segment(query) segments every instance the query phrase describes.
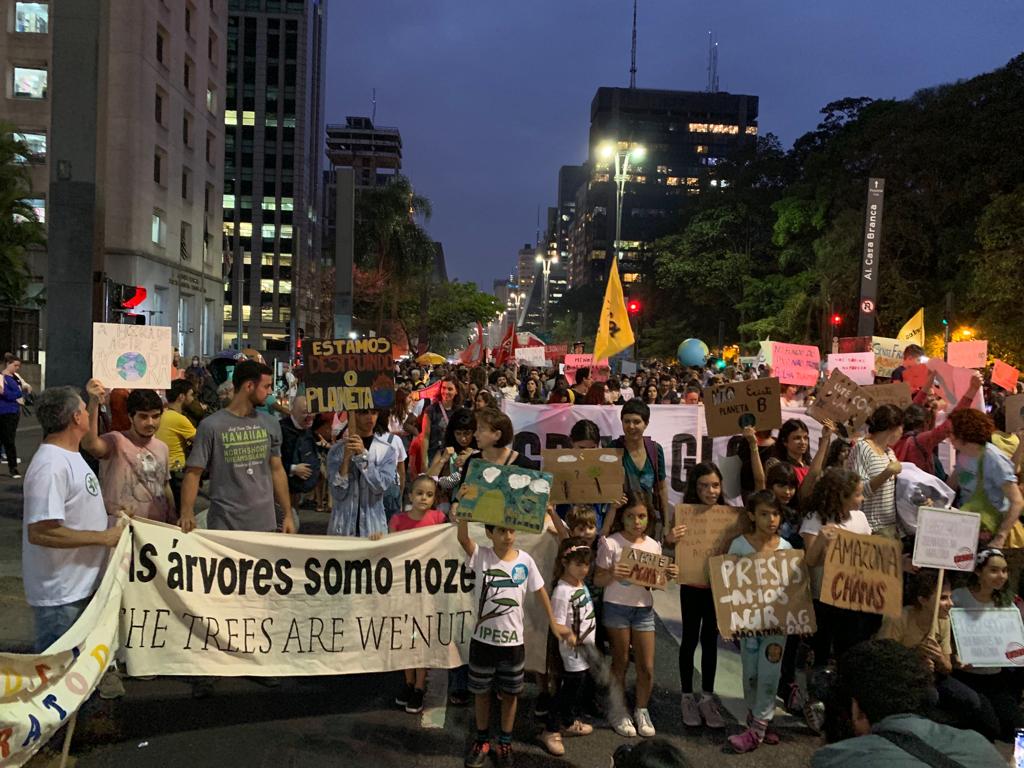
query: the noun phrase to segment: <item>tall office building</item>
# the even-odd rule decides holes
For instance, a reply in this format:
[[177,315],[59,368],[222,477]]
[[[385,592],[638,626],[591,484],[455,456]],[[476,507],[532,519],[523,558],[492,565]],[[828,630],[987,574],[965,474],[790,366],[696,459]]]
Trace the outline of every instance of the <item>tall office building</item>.
[[224,231],[233,266],[225,282],[224,337],[225,345],[251,346],[281,358],[293,352],[298,331],[318,324],[321,305],[320,266],[322,155],[326,6],[325,0],[230,0],[227,33],[228,74],[225,107]]
[[[0,37],[0,60],[4,61],[7,90],[0,104],[0,121],[11,124],[30,149],[31,203],[43,223],[56,217],[82,235],[86,230],[95,233],[95,244],[87,256],[37,250],[29,254],[34,291],[67,270],[95,278],[94,319],[114,321],[125,320],[172,327],[172,341],[184,356],[215,353],[220,345],[222,301],[222,257],[219,227],[223,172],[222,102],[226,68],[223,44],[227,17],[226,0],[195,2],[104,0],[92,4],[98,23],[88,30],[59,29],[63,17],[51,2],[3,1],[6,34]],[[68,163],[52,168],[51,153],[58,162],[69,148],[52,145],[51,117],[66,129],[77,121],[91,121],[80,132],[96,134],[95,146],[88,146],[90,170]],[[53,36],[79,34],[83,45],[96,51],[95,73],[88,66],[54,75]],[[50,180],[77,182],[94,172],[95,193],[79,199],[73,206],[51,210]],[[132,308],[132,318],[118,310],[109,282],[145,288],[146,299]],[[69,309],[51,294],[47,323],[55,333]],[[57,97],[78,108],[61,115],[51,115]],[[83,86],[73,76],[96,78]]]
[[582,279],[575,274],[572,256],[572,233],[576,218],[576,195],[586,177],[586,167],[581,165],[566,165],[559,168],[557,192],[556,222],[554,232],[560,261],[566,274],[567,288],[571,288]]
[[646,149],[644,160],[629,167],[623,196],[621,269],[624,282],[636,280],[647,245],[669,231],[685,197],[718,185],[714,166],[736,149],[755,143],[757,133],[758,97],[725,93],[599,87],[592,102],[589,153],[585,177],[577,192],[571,251],[573,287],[604,280],[614,246],[616,217],[614,162],[602,158],[598,149],[607,144],[620,151],[639,145]]

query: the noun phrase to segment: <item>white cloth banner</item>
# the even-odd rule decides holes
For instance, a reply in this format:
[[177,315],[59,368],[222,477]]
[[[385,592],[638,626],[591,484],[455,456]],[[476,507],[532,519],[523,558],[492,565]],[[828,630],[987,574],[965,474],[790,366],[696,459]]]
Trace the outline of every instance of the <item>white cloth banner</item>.
[[[665,455],[670,504],[682,503],[688,469],[701,461],[714,461],[726,472],[725,467],[733,467],[738,473],[738,462],[723,462],[726,457],[734,455],[743,438],[739,436],[714,438],[707,437],[703,405],[655,405],[650,407],[651,417],[646,434],[662,447]],[[588,419],[597,424],[603,441],[607,442],[622,435],[619,407],[558,404],[531,405],[506,401],[502,401],[502,407],[511,420],[515,434],[514,449],[540,462],[542,449],[571,448],[569,433],[578,420]],[[804,421],[810,434],[812,454],[816,449],[821,425],[806,416],[803,409],[782,408],[783,421],[794,418]],[[727,487],[732,487],[731,478],[725,477]]]
[[0,697],[0,766],[20,766],[26,763],[80,707],[96,687],[118,645],[118,614],[123,589],[127,579],[131,537],[123,534],[102,580],[90,603],[76,622],[59,640],[40,654],[0,653],[0,674],[4,679],[3,693]]

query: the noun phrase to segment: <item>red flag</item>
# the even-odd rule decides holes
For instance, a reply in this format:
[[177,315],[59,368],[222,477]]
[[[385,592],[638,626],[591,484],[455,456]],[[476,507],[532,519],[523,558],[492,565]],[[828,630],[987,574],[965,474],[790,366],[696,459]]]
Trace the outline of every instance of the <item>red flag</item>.
[[484,361],[484,345],[483,330],[481,324],[477,321],[477,334],[475,340],[470,342],[465,350],[460,353],[460,361],[465,365],[469,367],[477,367]]
[[514,323],[510,325],[495,352],[494,357],[495,366],[499,367],[503,366],[510,359],[514,359],[515,350],[518,346]]

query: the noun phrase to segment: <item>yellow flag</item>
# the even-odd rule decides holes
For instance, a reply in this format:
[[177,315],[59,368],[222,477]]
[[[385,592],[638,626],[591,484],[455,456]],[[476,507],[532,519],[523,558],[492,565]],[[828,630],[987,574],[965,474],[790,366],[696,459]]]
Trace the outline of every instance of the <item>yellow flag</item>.
[[923,347],[925,343],[924,316],[924,309],[922,306],[914,315],[900,330],[897,339],[905,345],[914,344]]
[[620,352],[634,344],[635,340],[625,302],[616,259],[613,256],[594,347],[593,359],[596,363]]

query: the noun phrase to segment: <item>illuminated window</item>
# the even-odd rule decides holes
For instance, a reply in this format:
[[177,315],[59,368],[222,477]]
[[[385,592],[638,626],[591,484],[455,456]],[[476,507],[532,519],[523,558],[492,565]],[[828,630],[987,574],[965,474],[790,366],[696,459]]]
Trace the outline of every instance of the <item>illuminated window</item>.
[[280,234],[283,239],[287,238],[291,238],[293,235],[293,228],[291,224],[282,224],[280,228]]
[[165,245],[166,239],[166,223],[165,212],[154,208],[151,219],[151,239],[152,243],[161,247]]
[[278,259],[279,265],[283,267],[292,265],[292,253],[280,253]]
[[255,115],[254,111],[247,110],[242,112],[242,126],[255,126]]
[[608,173],[597,173],[594,177],[594,182],[608,182],[610,177]]
[[273,321],[273,306],[269,307],[261,307],[261,321]]
[[278,294],[291,294],[292,290],[292,282],[289,278],[288,280],[283,279],[278,281]]
[[689,123],[689,131],[692,133],[704,133],[708,132],[709,128],[707,123]]
[[276,116],[265,116],[265,127],[277,127],[278,122]]
[[45,161],[47,146],[47,138],[45,133],[21,132],[17,132],[13,134],[14,139],[25,144],[27,149],[26,158],[16,158],[15,162],[40,162]]
[[665,174],[669,172],[667,166],[663,165],[658,165],[657,168],[657,173],[661,174]]
[[274,197],[264,197],[262,203],[262,210],[276,210],[276,201]]
[[[229,304],[225,304],[223,308],[223,312],[224,320],[228,321],[232,319],[232,311],[233,307]],[[228,341],[225,337],[225,343]]]
[[15,98],[40,99],[46,98],[47,92],[47,82],[48,74],[46,69],[23,67],[15,66],[13,70],[13,88],[12,93]]
[[286,306],[280,306],[278,311],[279,317],[280,322],[286,323],[290,321],[291,317],[291,308]]
[[697,145],[695,149],[697,154],[706,154],[708,151],[708,145]]
[[275,224],[262,224],[262,238],[265,239],[272,240],[275,236]]
[[737,125],[721,124],[712,124],[708,127],[711,133],[722,134],[729,134],[734,135],[739,133],[739,128]]
[[216,114],[218,108],[217,97],[217,93],[216,89],[212,83],[208,83],[206,94],[206,106],[209,112],[213,114]]
[[252,259],[252,253],[246,250],[243,254],[243,265],[251,265]]
[[253,226],[251,222],[239,222],[239,235],[242,237],[252,237],[252,226]]
[[237,125],[238,114],[236,110],[229,110],[225,112],[224,124],[229,126],[233,126]]
[[294,206],[292,197],[282,197],[281,199],[280,210],[285,211],[293,211]]
[[245,303],[242,307],[242,317],[243,321],[249,321],[251,314],[251,306]]
[[686,186],[699,186],[699,179],[696,177],[686,177]]
[[44,34],[48,33],[48,2],[15,2],[15,31],[19,33]]
[[666,184],[670,186],[678,186],[680,182],[679,177],[673,177],[675,176],[666,178]]
[[745,133],[749,135],[758,135],[758,126],[747,126],[745,129]]

